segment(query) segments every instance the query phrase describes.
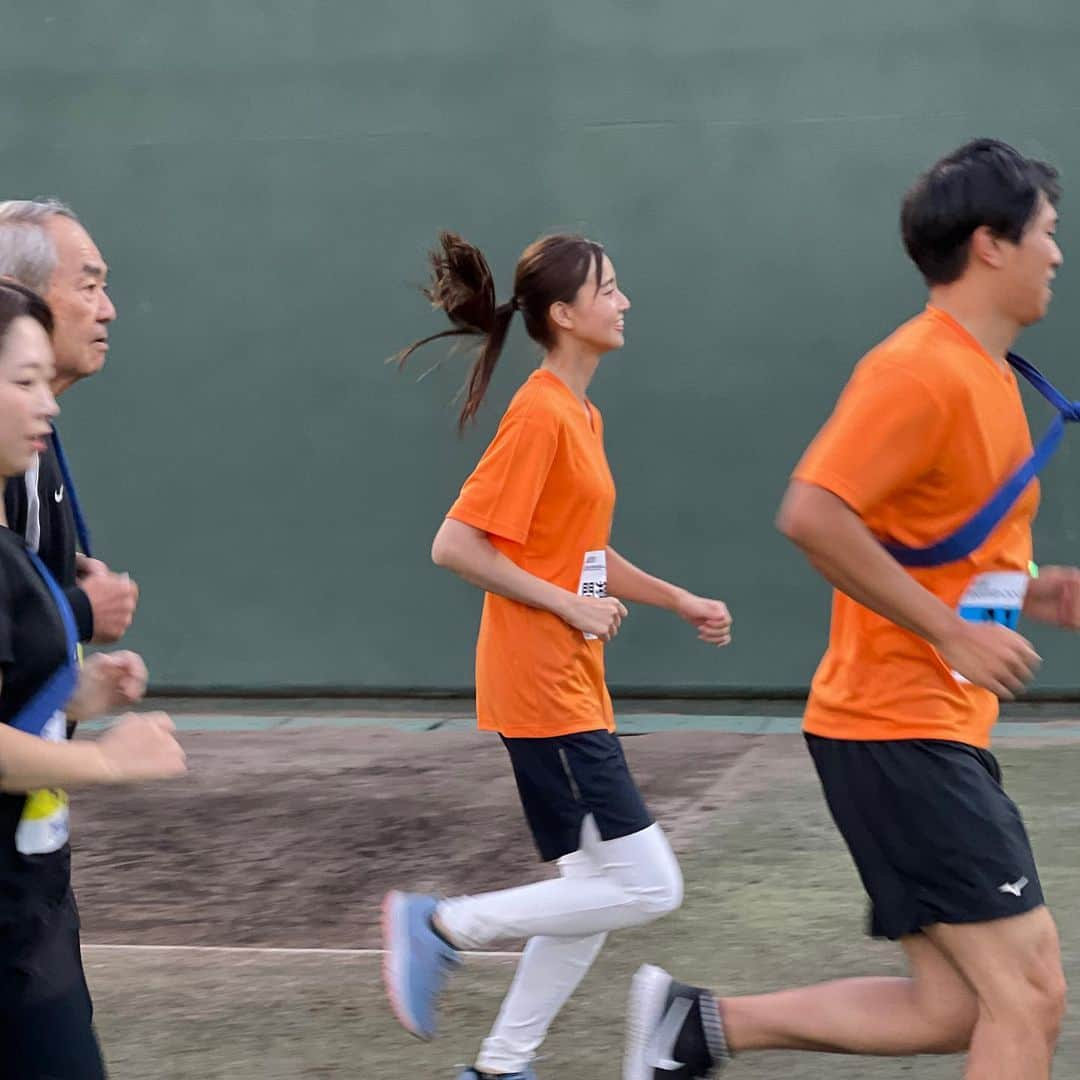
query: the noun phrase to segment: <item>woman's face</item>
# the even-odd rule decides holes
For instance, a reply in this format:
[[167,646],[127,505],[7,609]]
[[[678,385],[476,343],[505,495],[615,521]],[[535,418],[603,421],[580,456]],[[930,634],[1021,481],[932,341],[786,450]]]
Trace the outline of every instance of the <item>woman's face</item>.
[[36,320],[28,316],[20,316],[11,323],[0,344],[0,475],[6,478],[24,473],[30,466],[36,453],[44,451],[51,430],[50,421],[60,412],[49,385],[54,373],[54,361],[51,343],[45,330]]
[[552,319],[558,329],[602,353],[623,347],[624,341],[624,314],[630,307],[630,301],[618,288],[614,268],[609,258],[604,256],[598,289],[595,273],[591,272],[579,289],[572,303],[552,306],[562,310],[552,311]]

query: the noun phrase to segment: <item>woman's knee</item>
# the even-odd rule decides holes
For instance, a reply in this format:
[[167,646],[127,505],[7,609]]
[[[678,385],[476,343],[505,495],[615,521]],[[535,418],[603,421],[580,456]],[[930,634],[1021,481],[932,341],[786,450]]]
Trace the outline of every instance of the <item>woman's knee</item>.
[[613,840],[605,840],[596,853],[597,864],[603,867],[605,875],[617,882],[643,923],[669,915],[683,903],[683,876],[670,844],[659,825],[651,825],[639,832]]
[[662,860],[650,867],[627,889],[634,896],[635,904],[648,919],[658,918],[676,911],[681,906],[684,896],[684,883],[681,869],[673,857],[669,860]]
[[681,906],[684,891],[682,873],[663,831],[655,824],[647,828],[627,836],[602,842],[593,855],[607,877],[618,884],[642,922],[650,921],[677,910]]
[[646,893],[644,905],[648,911],[656,917],[672,913],[681,907],[684,896],[684,887],[681,873],[676,865],[673,872],[669,873]]

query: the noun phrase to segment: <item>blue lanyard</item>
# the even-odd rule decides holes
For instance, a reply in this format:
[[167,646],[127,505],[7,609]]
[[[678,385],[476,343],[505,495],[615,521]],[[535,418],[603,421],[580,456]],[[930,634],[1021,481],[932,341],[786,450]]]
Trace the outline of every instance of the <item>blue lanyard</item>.
[[92,557],[89,531],[80,505],[70,469],[61,442],[58,431],[53,426],[52,437],[53,443],[64,486],[73,514],[78,542],[81,551],[88,557]]
[[1066,422],[1080,422],[1080,403],[1066,398],[1032,365],[1016,354],[1008,353],[1008,363],[1058,410],[1057,415],[1029,458],[1006,480],[985,505],[951,535],[929,546],[916,548],[890,542],[884,546],[903,566],[923,568],[947,564],[965,558],[981,545],[1002,520],[1029,484],[1039,473],[1056,451],[1061,441]]
[[51,718],[67,705],[78,683],[78,633],[73,612],[63,591],[38,556],[27,548],[27,553],[36,570],[45,583],[60,614],[65,634],[65,661],[34,694],[10,722],[10,726],[34,735],[40,735]]

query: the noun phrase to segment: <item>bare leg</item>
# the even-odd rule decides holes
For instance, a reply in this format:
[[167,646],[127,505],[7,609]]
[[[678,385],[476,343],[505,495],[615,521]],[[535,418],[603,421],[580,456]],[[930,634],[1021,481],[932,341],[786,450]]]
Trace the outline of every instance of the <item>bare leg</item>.
[[928,934],[963,973],[978,996],[978,1009],[965,1076],[970,1080],[1048,1080],[1065,1005],[1066,991],[1056,927],[1047,908],[1043,907],[1011,918],[970,925],[939,925],[928,929]]
[[909,978],[854,978],[755,996],[718,999],[728,1041],[734,1053],[765,1049],[789,1049],[896,1057],[920,1053],[957,1053],[967,1048],[978,1016],[978,1002],[974,993],[941,949],[925,935],[913,935],[901,940],[912,972]]

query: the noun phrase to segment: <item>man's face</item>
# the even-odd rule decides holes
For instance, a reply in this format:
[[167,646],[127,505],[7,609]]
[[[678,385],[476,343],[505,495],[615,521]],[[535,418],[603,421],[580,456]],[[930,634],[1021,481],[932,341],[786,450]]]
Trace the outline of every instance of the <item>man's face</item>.
[[1039,321],[1046,315],[1052,298],[1051,282],[1064,259],[1055,238],[1058,214],[1052,204],[1043,196],[1017,244],[1007,246],[1007,257],[1003,267],[1005,275],[1002,300],[1020,325],[1025,326]]
[[57,264],[45,296],[53,312],[55,320],[54,344],[57,388],[62,390],[79,380],[95,374],[103,367],[108,349],[109,324],[116,318],[116,311],[106,291],[107,267],[93,240],[80,224],[62,215],[53,215],[45,225],[54,243],[57,253]]

